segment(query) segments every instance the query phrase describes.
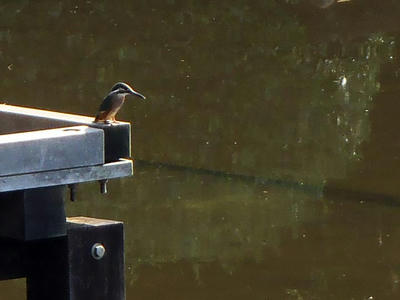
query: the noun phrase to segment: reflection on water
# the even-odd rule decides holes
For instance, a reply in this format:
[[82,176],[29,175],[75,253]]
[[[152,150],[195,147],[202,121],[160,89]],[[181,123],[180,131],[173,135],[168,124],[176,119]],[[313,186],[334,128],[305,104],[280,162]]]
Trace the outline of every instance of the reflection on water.
[[94,114],[103,96],[117,80],[127,81],[150,97],[147,103],[130,101],[120,114],[121,118],[135,121],[135,158],[143,160],[262,177],[320,184],[346,177],[356,163],[363,158],[360,148],[370,134],[370,114],[375,95],[381,90],[380,69],[383,64],[397,64],[397,38],[386,33],[351,30],[353,21],[346,13],[363,20],[369,15],[367,10],[360,10],[360,3],[356,0],[316,14],[313,5],[294,0],[290,1],[251,1],[203,3],[176,1],[122,1],[119,7],[110,2],[78,1],[74,3],[56,1],[10,2],[1,7],[3,29],[0,33],[2,67],[6,75],[0,86],[7,102],[87,114]]
[[95,183],[82,186],[78,203],[68,206],[68,215],[85,215],[125,220],[126,226],[128,299],[343,299],[394,298],[398,295],[397,231],[400,167],[399,96],[399,20],[400,4],[395,1],[356,0],[346,1],[313,0],[167,1],[90,1],[11,0],[0,3],[0,98],[11,103],[93,115],[105,94],[116,81],[126,81],[148,96],[148,102],[128,101],[118,117],[133,121],[133,153],[138,162],[135,177],[111,182],[111,194],[100,200]]
[[126,179],[110,184],[110,194],[105,199],[97,193],[97,185],[80,193],[80,201],[68,205],[69,215],[84,214],[107,218],[119,218],[126,223],[126,245],[127,287],[128,299],[369,299],[385,298],[394,299],[399,296],[400,260],[397,254],[400,235],[397,224],[400,207],[383,205],[363,198],[336,198],[324,196],[318,187],[306,187],[283,182],[267,183],[254,179],[150,165],[138,164],[135,179]]
[[26,299],[26,280],[23,278],[19,279],[17,279],[1,281],[0,282],[1,297],[6,297],[3,299],[12,300],[19,300]]
[[336,3],[336,1],[334,0],[310,0],[309,2],[318,7],[323,8],[327,8]]

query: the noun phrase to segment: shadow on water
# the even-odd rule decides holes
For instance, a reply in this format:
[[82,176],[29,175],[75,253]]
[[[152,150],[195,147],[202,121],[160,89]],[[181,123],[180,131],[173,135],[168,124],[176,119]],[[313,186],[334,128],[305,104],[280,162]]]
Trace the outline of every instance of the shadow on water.
[[135,160],[135,165],[140,168],[140,167],[151,166],[160,168],[164,168],[168,170],[176,171],[180,171],[185,173],[189,172],[190,173],[202,175],[210,175],[218,177],[223,177],[244,182],[266,186],[272,185],[295,190],[297,189],[299,190],[313,192],[315,193],[323,191],[323,186],[310,185],[306,183],[302,182],[293,181],[280,179],[276,179],[257,176],[245,175],[232,173],[228,173],[221,171],[212,170],[206,169],[199,169],[191,167],[175,165],[164,163],[151,162],[139,160]]
[[[397,229],[398,208],[379,201],[354,197],[345,193],[339,197],[327,196],[320,192],[300,189],[295,186],[257,182],[239,177],[165,166],[138,163],[134,181],[127,179],[110,183],[110,194],[104,199],[85,201],[97,192],[97,186],[80,192],[80,201],[68,206],[70,215],[81,213],[108,218],[119,218],[126,223],[126,253],[128,296],[141,299],[161,299],[166,296],[176,299],[253,299],[269,297],[273,299],[335,299],[361,299],[369,295],[398,295],[399,261],[395,253],[398,246],[397,237],[400,233]],[[376,284],[365,286],[360,282],[373,280]]]
[[265,186],[270,186],[279,187],[313,193],[322,193],[327,197],[334,199],[335,198],[341,199],[342,198],[352,199],[356,201],[362,201],[375,202],[379,204],[393,206],[400,206],[400,196],[396,196],[382,193],[376,193],[365,191],[357,191],[349,189],[345,189],[327,185],[315,186],[317,185],[310,185],[303,182],[285,181],[281,179],[271,179],[260,177],[246,175],[223,173],[225,172],[202,169],[194,169],[190,167],[151,162],[136,160],[135,162],[137,167],[154,166],[152,167],[164,168],[170,170],[193,173],[203,175],[211,175],[221,177],[225,177],[249,183]]

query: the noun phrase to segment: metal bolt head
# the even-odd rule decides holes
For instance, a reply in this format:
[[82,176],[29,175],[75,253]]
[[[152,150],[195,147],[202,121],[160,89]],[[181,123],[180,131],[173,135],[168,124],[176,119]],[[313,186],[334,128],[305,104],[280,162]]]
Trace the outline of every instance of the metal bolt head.
[[104,246],[100,243],[96,243],[92,246],[91,253],[92,257],[97,260],[99,260],[103,258],[105,254],[106,250]]

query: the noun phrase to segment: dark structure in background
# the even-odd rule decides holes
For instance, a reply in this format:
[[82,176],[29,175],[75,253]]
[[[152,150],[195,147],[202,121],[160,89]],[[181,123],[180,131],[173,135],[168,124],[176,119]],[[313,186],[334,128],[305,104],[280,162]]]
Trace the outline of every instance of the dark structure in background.
[[132,175],[132,160],[124,159],[130,156],[130,123],[106,124],[94,124],[91,118],[0,104],[0,115],[5,121],[0,131],[0,162],[2,167],[0,173],[0,280],[27,277],[27,300],[46,299],[125,299],[123,243],[124,239],[123,224],[119,222],[82,217],[66,218],[64,208],[64,199],[67,187],[71,187],[71,200],[75,199],[75,184],[97,180],[101,183],[101,191],[106,192],[105,184],[108,179]]

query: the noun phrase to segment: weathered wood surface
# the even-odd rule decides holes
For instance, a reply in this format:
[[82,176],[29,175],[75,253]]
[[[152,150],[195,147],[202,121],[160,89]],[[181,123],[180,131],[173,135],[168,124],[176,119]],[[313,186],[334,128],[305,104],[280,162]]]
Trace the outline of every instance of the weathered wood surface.
[[[80,217],[76,218],[68,218],[67,227],[67,235],[63,237],[26,242],[18,241],[11,239],[0,238],[0,280],[27,277],[27,300],[38,300],[121,300],[125,300],[124,263],[124,231],[122,222]],[[92,246],[97,243],[103,244],[105,251],[104,256],[100,259],[95,259],[92,255]]]
[[103,130],[84,126],[75,126],[62,128],[1,135],[0,136],[0,176],[38,172],[95,165],[100,165],[104,163],[104,134]]
[[[70,272],[70,299],[101,300],[125,300],[124,259],[124,231],[122,222],[84,217],[74,217],[72,218],[67,218],[69,252],[68,256]],[[105,251],[104,257],[100,259],[93,259],[91,249],[96,242],[104,245]]]
[[109,162],[116,161],[120,158],[127,158],[131,156],[131,130],[130,123],[125,122],[121,122],[109,124],[97,123],[93,123],[94,117],[63,113],[25,107],[4,104],[0,104],[0,115],[2,122],[0,129],[0,134],[6,134],[36,130],[40,130],[80,125],[86,125],[94,128],[98,128],[104,130],[104,142],[105,162]]
[[6,176],[0,176],[0,192],[4,192],[17,190],[28,189],[50,186],[63,185],[108,179],[130,176],[133,174],[133,161],[125,159],[117,162],[107,163],[103,165],[82,167],[57,170],[25,174]]

